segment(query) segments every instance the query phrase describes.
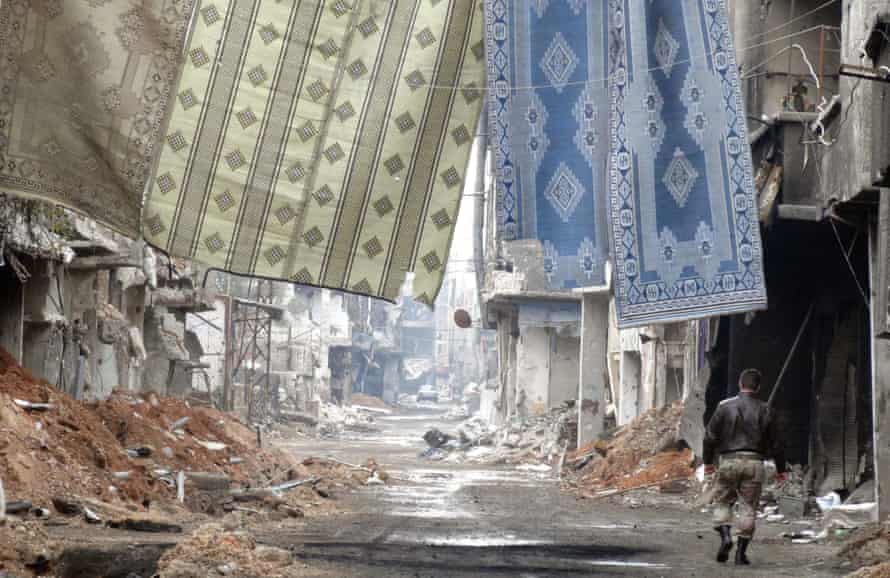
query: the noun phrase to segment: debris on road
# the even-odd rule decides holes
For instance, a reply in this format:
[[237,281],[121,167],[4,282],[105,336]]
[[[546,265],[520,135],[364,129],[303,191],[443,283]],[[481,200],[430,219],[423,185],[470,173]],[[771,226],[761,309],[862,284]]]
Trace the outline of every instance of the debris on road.
[[320,404],[318,423],[315,431],[317,436],[326,439],[337,439],[343,437],[346,432],[359,433],[373,433],[380,430],[374,425],[375,419],[373,415],[379,411],[387,411],[379,408],[363,408],[352,406],[343,406],[327,403]]
[[6,575],[10,576],[47,575],[51,568],[51,562],[57,558],[60,552],[60,546],[50,538],[40,522],[7,519],[6,523],[0,524],[0,576]]
[[890,561],[890,521],[886,521],[882,524],[870,524],[854,530],[836,553],[836,559],[851,564],[853,568],[859,568],[878,565]]
[[[280,491],[295,480],[318,479],[336,488],[363,486],[374,471],[356,472],[341,466],[297,460],[289,451],[257,448],[255,433],[231,416],[208,407],[193,407],[183,400],[118,391],[100,402],[79,402],[21,368],[7,352],[0,350],[0,478],[4,479],[8,515],[27,515],[36,509],[54,509],[67,516],[81,516],[88,524],[117,519],[104,513],[100,505],[129,508],[135,512],[146,512],[160,504],[177,516],[187,517],[193,512],[221,515],[226,501],[217,494],[241,489],[276,488]],[[38,413],[16,401],[26,399],[46,409]],[[302,509],[302,503],[289,496],[288,507]],[[301,499],[316,500],[318,494],[310,489],[311,498],[303,494]]]
[[679,428],[683,410],[681,402],[661,409],[645,412],[633,421],[601,439],[592,442],[568,454],[566,460],[564,486],[584,497],[594,497],[599,492],[610,490],[626,490],[664,485],[670,493],[675,493],[683,480],[690,480],[688,487],[692,487],[694,456],[679,440]]
[[885,562],[879,564],[862,568],[846,576],[845,578],[885,578],[890,575],[890,562]]
[[282,549],[258,545],[252,536],[247,532],[237,528],[228,528],[222,524],[215,523],[202,526],[186,539],[165,554],[161,559],[158,566],[158,578],[203,578],[214,575],[233,576],[262,576],[266,578],[282,578],[295,575],[286,573],[288,568],[293,562],[291,553]]
[[545,464],[549,468],[557,464],[565,448],[574,448],[577,438],[577,415],[573,402],[568,402],[544,415],[536,416],[518,416],[505,425],[495,428],[479,417],[473,417],[460,423],[452,435],[433,427],[424,434],[424,440],[429,447],[420,457],[433,461],[443,460],[498,465]]
[[361,406],[366,408],[370,408],[390,411],[394,409],[380,398],[360,393],[353,393],[350,397],[350,403],[354,406]]

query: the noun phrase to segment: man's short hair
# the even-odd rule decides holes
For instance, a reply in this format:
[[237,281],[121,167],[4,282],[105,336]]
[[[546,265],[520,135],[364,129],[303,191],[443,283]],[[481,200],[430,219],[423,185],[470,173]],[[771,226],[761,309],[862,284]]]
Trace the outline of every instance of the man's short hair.
[[740,387],[753,391],[757,391],[760,387],[762,379],[762,375],[760,371],[756,369],[750,368],[741,372],[739,382]]

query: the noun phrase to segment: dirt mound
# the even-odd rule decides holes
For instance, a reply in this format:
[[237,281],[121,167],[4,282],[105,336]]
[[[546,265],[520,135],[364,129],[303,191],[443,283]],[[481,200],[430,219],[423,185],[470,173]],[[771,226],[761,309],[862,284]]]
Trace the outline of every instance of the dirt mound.
[[[838,551],[836,557],[842,560],[851,562],[856,567],[871,566],[884,563],[890,559],[890,521],[882,524],[872,524],[856,529]],[[869,573],[864,576],[871,576]],[[881,575],[886,576],[890,574]]]
[[59,546],[50,539],[39,523],[31,522],[17,522],[9,521],[4,524],[0,524],[0,575],[22,576],[35,574],[44,575],[51,569],[52,561],[56,559],[60,550]]
[[846,576],[846,578],[885,578],[890,576],[890,562],[886,562],[880,564],[863,568]]
[[[92,411],[47,383],[36,378],[17,364],[8,353],[0,349],[0,473],[6,485],[7,500],[27,500],[49,507],[49,499],[60,492],[75,493],[109,499],[113,497],[110,487],[113,481],[112,472],[127,470],[129,465],[126,453],[114,437]],[[28,411],[15,400],[36,403],[49,403],[52,407],[47,411]]]
[[683,407],[680,402],[670,406],[646,412],[627,425],[615,431],[611,437],[594,441],[567,455],[566,464],[570,485],[582,491],[610,489],[622,490],[692,477],[694,456],[688,448],[682,448],[678,436]]
[[357,393],[350,396],[350,404],[372,408],[381,409],[392,409],[390,405],[389,405],[381,399],[373,396],[366,395],[366,394]]
[[214,575],[228,575],[246,577],[283,578],[296,575],[286,571],[293,562],[292,555],[285,550],[264,546],[258,546],[249,533],[227,528],[220,524],[208,524],[200,528],[188,538],[169,551],[161,558],[158,568],[160,578],[201,578]]
[[[157,500],[173,502],[176,496],[175,479],[178,471],[224,474],[232,487],[261,487],[314,475],[312,469],[303,465],[287,451],[258,449],[255,434],[229,415],[206,407],[191,407],[183,400],[116,391],[106,401],[82,403],[38,379],[17,364],[7,352],[0,350],[0,475],[4,481],[8,500],[28,500],[35,505],[52,509],[51,498],[61,495],[75,495],[111,502],[124,502],[142,510]],[[23,407],[18,401],[51,404],[40,411]]]

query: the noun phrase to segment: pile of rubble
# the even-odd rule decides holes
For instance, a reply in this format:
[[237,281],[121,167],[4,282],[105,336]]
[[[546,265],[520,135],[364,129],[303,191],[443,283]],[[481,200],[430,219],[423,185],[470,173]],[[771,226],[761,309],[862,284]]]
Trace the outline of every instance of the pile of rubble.
[[890,575],[890,525],[890,521],[886,521],[882,524],[868,524],[854,531],[836,553],[836,557],[841,566],[860,568],[857,572],[850,575],[860,578],[884,577]]
[[[794,544],[837,542],[855,536],[857,529],[868,528],[876,515],[876,503],[874,497],[874,480],[869,480],[862,483],[844,499],[836,492],[830,492],[824,496],[812,496],[807,487],[808,471],[800,466],[795,466],[790,470],[788,480],[782,483],[772,482],[767,485],[761,499],[762,512],[758,515],[769,523],[794,524],[793,529],[781,535]],[[768,466],[767,479],[772,479],[773,473]]]
[[421,456],[431,460],[462,461],[495,465],[502,464],[556,464],[577,442],[577,413],[571,401],[543,415],[530,417],[516,417],[502,427],[494,427],[479,417],[473,417],[460,423],[453,434],[443,432],[435,428],[425,432],[424,439],[429,447]]
[[323,403],[319,407],[319,417],[317,421],[316,436],[327,439],[339,439],[350,433],[374,433],[380,431],[375,424],[375,415],[388,414],[390,410],[358,406],[340,405]]
[[201,527],[185,540],[181,542],[163,556],[158,565],[158,578],[203,578],[207,576],[262,576],[266,578],[281,578],[294,575],[287,572],[287,568],[293,564],[292,553],[282,549],[266,546],[259,546],[249,533],[237,527],[237,523],[227,521],[223,524],[208,524]]
[[257,435],[231,416],[208,407],[193,407],[181,400],[118,391],[102,402],[82,403],[38,379],[19,366],[11,356],[0,349],[0,477],[5,485],[6,501],[24,517],[52,511],[67,514],[98,510],[93,504],[121,505],[139,513],[166,507],[169,515],[196,513],[215,515],[241,508],[278,508],[284,495],[295,497],[306,491],[315,497],[331,494],[330,487],[355,485],[366,482],[372,472],[313,460],[298,461],[291,453],[274,449],[259,449]]
[[350,396],[350,401],[353,406],[372,409],[391,411],[392,409],[389,405],[380,398],[360,393],[355,393]]
[[7,574],[11,576],[40,575],[45,575],[53,560],[58,557],[60,552],[57,544],[52,541],[39,523],[32,521],[10,520],[5,523],[0,522],[0,576]]
[[633,489],[660,486],[674,490],[689,486],[688,482],[694,475],[694,454],[679,440],[679,428],[683,410],[682,404],[678,402],[670,406],[645,412],[630,423],[568,454],[564,463],[563,476],[565,487],[585,497],[594,497]]

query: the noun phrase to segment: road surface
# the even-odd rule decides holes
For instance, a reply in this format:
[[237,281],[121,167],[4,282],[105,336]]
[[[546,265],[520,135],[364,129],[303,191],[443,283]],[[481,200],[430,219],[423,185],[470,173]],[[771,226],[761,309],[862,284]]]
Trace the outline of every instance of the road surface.
[[442,422],[443,407],[429,405],[378,419],[379,434],[356,434],[353,439],[330,441],[305,440],[288,444],[300,456],[328,456],[354,463],[373,457],[397,479],[383,487],[367,487],[345,498],[344,513],[329,517],[308,519],[295,529],[265,528],[257,535],[260,542],[292,549],[308,577],[451,577],[508,576],[527,578],[558,576],[666,576],[699,577],[728,576],[804,576],[816,578],[843,574],[822,561],[832,550],[824,545],[785,545],[778,536],[792,526],[764,525],[749,552],[754,566],[740,569],[712,561],[718,540],[705,514],[679,498],[654,497],[655,505],[626,499],[612,503],[577,499],[559,490],[558,482],[547,472],[521,471],[511,466],[479,466],[425,461],[417,455],[425,448],[421,435],[432,425],[447,431],[456,425]]

